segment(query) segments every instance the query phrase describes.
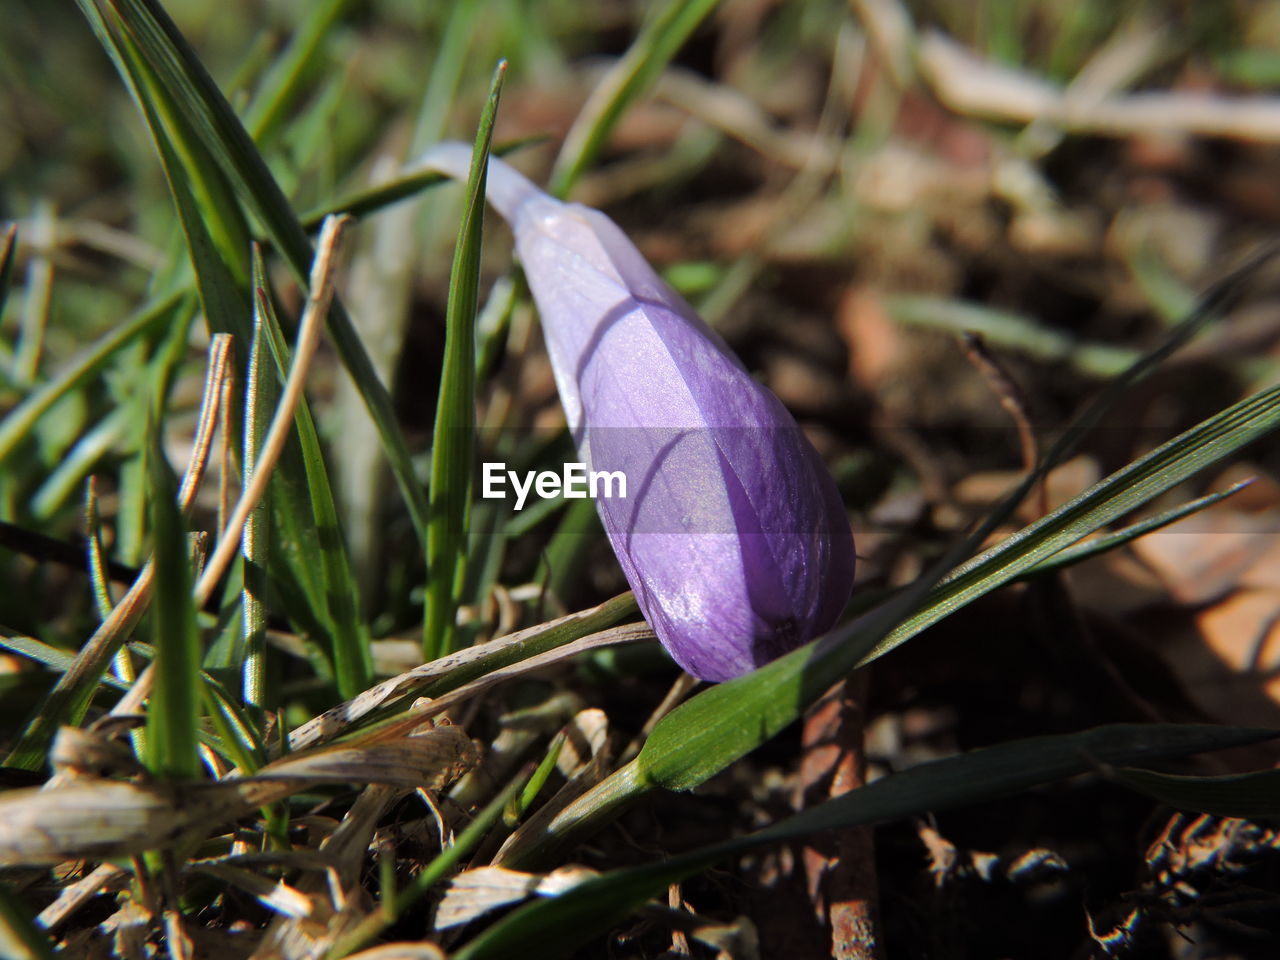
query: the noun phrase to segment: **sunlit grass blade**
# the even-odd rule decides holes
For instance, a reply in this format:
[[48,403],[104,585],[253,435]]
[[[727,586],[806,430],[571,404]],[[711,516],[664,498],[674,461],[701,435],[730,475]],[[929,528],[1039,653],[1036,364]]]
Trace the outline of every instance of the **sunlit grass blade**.
[[477,132],[467,186],[466,200],[451,272],[446,317],[445,353],[433,434],[429,524],[427,535],[427,582],[424,617],[424,656],[428,661],[452,651],[456,611],[465,580],[466,532],[471,503],[475,425],[476,324],[482,232],[489,152],[506,63],[502,61],[496,68]]
[[907,325],[956,333],[978,333],[993,346],[1008,349],[1045,362],[1065,363],[1084,374],[1097,377],[1112,377],[1128,368],[1141,355],[1134,349],[1107,344],[1081,341],[1067,333],[1041,325],[1032,318],[965,301],[918,294],[902,294],[886,298],[885,306],[893,321]]
[[224,757],[244,774],[251,774],[267,762],[267,753],[255,727],[256,719],[248,716],[251,705],[241,703],[226,689],[207,673],[202,675],[207,711],[224,749]]
[[[35,770],[45,763],[45,754],[59,726],[80,724],[104,672],[150,603],[155,571],[154,557],[144,566],[124,596],[76,654],[75,660],[38,708],[6,760],[8,764]],[[190,509],[208,461],[208,450],[213,436],[229,352],[230,338],[221,334],[211,342],[204,394],[192,453],[180,491],[182,511]],[[142,377],[143,387],[137,395],[139,427],[149,439],[140,451],[145,455],[158,440],[150,433],[159,422],[172,370],[184,353],[188,331],[185,325],[171,330]],[[143,504],[150,530],[154,481],[147,466]]]
[[522,957],[561,956],[572,947],[606,931],[670,885],[727,858],[822,831],[904,818],[979,803],[1094,769],[1103,764],[1131,764],[1256,742],[1277,736],[1276,731],[1194,725],[1151,725],[1106,726],[1079,733],[1019,740],[924,764],[883,778],[747,835],[641,867],[611,872],[586,881],[558,897],[531,903],[506,916],[450,956],[455,960],[497,960],[519,953]]
[[657,724],[636,759],[593,789],[552,824],[545,838],[509,852],[505,865],[523,869],[539,854],[536,845],[557,850],[598,827],[623,806],[652,788],[690,790],[792,724],[821,693],[860,663],[881,655],[965,605],[1018,576],[1053,554],[1146,502],[1207,466],[1280,425],[1280,386],[1245,399],[1093,486],[1079,497],[962,566],[924,597],[928,576],[858,620],[747,675],[711,687],[677,707]]
[[[9,634],[0,636],[0,649],[5,649],[38,663],[55,672],[66,672],[73,664],[75,658],[64,650],[49,645],[33,637]],[[105,674],[100,680],[102,684],[123,690],[128,686],[115,678]]]
[[[328,611],[329,617],[319,617],[345,695],[366,686],[371,669],[365,636],[358,615],[355,585],[352,581],[315,429],[305,404],[300,404],[297,416],[301,457],[293,452],[283,460],[280,486],[304,473],[308,499],[288,495],[277,499],[283,513],[289,514],[284,527],[292,531],[315,530],[319,548],[303,559],[294,552],[281,553],[309,598],[311,611]],[[248,243],[231,258],[217,252],[204,216],[209,205],[199,206],[186,187],[190,182],[212,184],[204,192],[216,197],[226,193],[221,172],[210,164],[197,164],[193,171],[189,158],[204,156],[205,146],[187,130],[188,121],[126,36],[121,41],[123,61],[130,74],[161,157],[184,228],[200,294],[210,329],[234,331],[245,344],[252,338],[248,306],[227,259],[239,266],[248,255]],[[239,221],[238,206],[230,197],[219,204],[217,218],[225,223],[221,232],[247,238],[247,228]],[[284,337],[268,313],[267,332],[282,377],[288,365]],[[188,142],[181,159],[170,142],[166,130],[177,129]],[[162,127],[151,100],[152,96],[165,105],[170,124]],[[265,273],[260,262],[254,264],[255,290],[265,290]],[[313,576],[315,554],[320,558],[320,577]]]
[[109,584],[108,566],[101,535],[101,523],[98,508],[97,484],[94,477],[90,476],[85,485],[85,523],[87,560],[91,587],[99,618],[104,619],[108,616],[113,605]]
[[[316,431],[306,404],[301,402],[296,416],[301,455],[290,445],[276,487],[300,486],[303,473],[308,497],[287,495],[272,499],[286,516],[283,527],[292,532],[313,531],[318,547],[301,558],[296,549],[280,553],[309,600],[308,608],[318,615],[344,696],[366,687],[371,671],[367,641],[358,614],[357,593],[350,572]],[[234,331],[245,345],[253,339],[248,306],[234,275],[213,247],[203,214],[186,188],[189,182],[215,184],[206,193],[221,194],[222,173],[211,165],[183,166],[156,114],[150,96],[166,103],[170,126],[188,134],[184,158],[204,156],[206,146],[187,132],[187,117],[182,114],[126,36],[121,41],[123,61],[130,74],[162,159],[184,229],[210,329]],[[288,368],[287,345],[265,298],[265,270],[258,254],[253,265],[256,314],[267,303],[265,327],[281,378]],[[239,220],[239,208],[232,198],[223,201],[218,218],[229,224],[224,231],[247,237],[247,230]],[[234,254],[237,265],[248,257],[248,243]],[[294,537],[287,542],[296,546],[307,541],[305,537]],[[319,559],[319,577],[314,574],[316,555]],[[260,504],[257,513],[269,508]]]
[[187,780],[198,778],[201,768],[197,746],[201,698],[200,662],[201,646],[192,596],[193,577],[189,563],[187,543],[177,502],[177,484],[157,443],[149,451],[148,468],[151,490],[151,524],[155,546],[155,581],[151,622],[155,659],[155,679],[147,715],[145,763],[153,774],[160,777]]
[[[266,707],[266,614],[265,599],[267,594],[272,492],[269,488],[248,519],[242,539],[242,593],[241,606],[242,630],[245,648],[242,666],[242,694],[246,705],[261,710]],[[254,329],[247,370],[243,432],[242,468],[245,477],[253,476],[261,446],[268,431],[276,397],[276,381],[273,364],[269,362],[263,310],[270,307],[266,295],[255,296]],[[255,290],[265,280],[260,256],[255,252],[253,264]]]
[[313,70],[324,41],[335,24],[352,5],[352,0],[323,0],[302,8],[305,15],[286,48],[268,70],[244,116],[244,125],[252,139],[261,145],[274,137],[286,117],[288,109],[298,95],[303,82]]
[[6,884],[0,882],[0,954],[13,960],[54,960],[55,954],[47,934],[30,919],[30,913],[13,895]]
[[[378,211],[413,196],[427,188],[444,183],[450,178],[434,170],[415,170],[411,169],[401,175],[374,186],[359,190],[325,203],[301,217],[302,225],[307,232],[317,231],[326,216],[344,213],[358,218]],[[528,146],[544,142],[546,137],[542,135],[534,135],[492,146],[491,155],[504,156]]]
[[1211,464],[1226,457],[1280,425],[1280,387],[1269,388],[1240,401],[1099,482],[1078,497],[958,568],[935,590],[920,612],[909,618],[874,648],[868,659],[882,655],[950,613],[1055,555],[1058,551],[1142,505]]
[[717,0],[670,0],[653,12],[628,50],[594,90],[566,137],[552,174],[548,192],[563,198],[584,170],[594,162],[623,111],[647,90],[693,32],[716,5]]
[[194,309],[194,297],[180,293],[172,293],[144,305],[129,318],[114,327],[82,352],[67,362],[59,372],[27,396],[0,421],[0,462],[4,461],[29,436],[37,421],[59,401],[81,387],[108,364],[122,349],[141,337],[171,324],[183,324],[182,315]]
[[129,412],[127,408],[115,408],[85,433],[62,457],[56,468],[51,472],[30,499],[28,508],[35,522],[49,522],[78,489],[87,473],[112,449],[116,447],[128,432]]
[[[117,0],[112,9],[145,58],[237,193],[241,196],[299,279],[305,282],[313,256],[312,246],[296,215],[246,131],[192,49],[160,5],[152,0]],[[387,390],[378,378],[344,308],[335,299],[328,314],[329,330],[336,348],[365,401],[383,443],[393,473],[413,519],[415,532],[425,536],[428,509],[420,482],[416,479],[406,444],[398,426]]]
[[1100,537],[1063,549],[1029,570],[1025,575],[1034,575],[1051,570],[1066,568],[1124,545],[1219,503],[1255,482],[1251,478],[1232,485],[1228,489],[1204,496],[1167,510]]
[[[318,434],[307,404],[300,399],[295,417],[296,432],[300,446],[310,516],[318,542],[318,555],[294,558],[314,571],[319,559],[320,603],[311,605],[313,610],[327,611],[334,667],[341,694],[348,698],[369,685],[372,671],[367,632],[359,614],[359,590],[352,573]],[[290,367],[289,349],[265,287],[257,287],[255,317],[261,320],[266,343],[282,377]],[[266,283],[261,262],[255,262],[254,275]]]

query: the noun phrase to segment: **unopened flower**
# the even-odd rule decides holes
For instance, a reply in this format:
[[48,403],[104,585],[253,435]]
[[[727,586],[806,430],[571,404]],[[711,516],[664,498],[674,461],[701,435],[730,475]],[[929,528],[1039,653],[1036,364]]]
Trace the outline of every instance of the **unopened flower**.
[[[514,230],[516,248],[538,308],[558,389],[581,459],[594,471],[621,471],[627,481],[627,497],[596,500],[606,532],[645,617],[670,655],[690,674],[718,682],[741,675],[797,647],[832,626],[849,597],[854,565],[853,543],[843,505],[826,467],[776,396],[754,380],[717,334],[659,277],[620,229],[600,211],[552,198],[496,157],[489,162],[487,197]],[[429,150],[423,164],[459,178],[466,177],[472,149],[464,144],[446,143]]]

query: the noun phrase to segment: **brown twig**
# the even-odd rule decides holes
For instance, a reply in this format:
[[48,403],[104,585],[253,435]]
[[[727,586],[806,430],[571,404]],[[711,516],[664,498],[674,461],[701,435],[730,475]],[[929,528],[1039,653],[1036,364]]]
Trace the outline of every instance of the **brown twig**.
[[[874,865],[872,830],[866,826],[841,830],[808,840],[802,850],[809,897],[814,905],[818,922],[828,929],[831,939],[831,955],[834,960],[878,960],[883,955],[878,928],[878,888]],[[804,756],[801,765],[799,807],[810,806],[860,787],[865,783],[866,758],[863,746],[864,705],[867,671],[863,669],[835,686],[806,714],[803,731]]]
[[[1000,405],[1009,415],[1017,427],[1023,468],[1028,473],[1035,469],[1039,461],[1039,448],[1027,411],[1027,401],[1019,386],[987,348],[981,335],[967,330],[961,336],[961,345],[966,357],[989,383]],[[1037,509],[1040,517],[1048,513],[1048,497],[1046,482],[1043,477],[1037,484]]]

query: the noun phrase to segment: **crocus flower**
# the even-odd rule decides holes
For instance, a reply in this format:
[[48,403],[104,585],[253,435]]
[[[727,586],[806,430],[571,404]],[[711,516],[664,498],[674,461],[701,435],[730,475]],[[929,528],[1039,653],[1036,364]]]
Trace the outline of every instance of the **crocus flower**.
[[[550,197],[500,159],[493,158],[488,169],[487,199],[509,223],[540,316],[559,394],[582,461],[593,471],[622,471],[628,496],[595,500],[605,530],[647,621],[676,663],[698,678],[716,682],[741,675],[803,644],[832,625],[849,599],[854,565],[853,542],[841,499],[822,461],[778,399],[751,376],[718,335],[654,271],[617,225],[599,211]],[[447,142],[428,150],[422,163],[461,180],[467,176],[471,147]]]

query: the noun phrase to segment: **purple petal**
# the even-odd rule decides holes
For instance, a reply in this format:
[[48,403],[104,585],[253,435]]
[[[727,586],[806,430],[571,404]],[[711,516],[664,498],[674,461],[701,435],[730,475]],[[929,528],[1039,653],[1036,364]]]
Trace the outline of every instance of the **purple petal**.
[[[621,230],[601,212],[548,197],[502,161],[490,160],[488,197],[512,225],[520,258],[539,311],[559,392],[582,459],[592,471],[620,471],[627,477],[627,497],[595,501],[607,534],[644,615],[671,656],[689,673],[717,682],[743,674],[803,644],[833,625],[849,597],[854,567],[853,543],[843,505],[824,464],[778,399],[751,377],[725,344],[653,270]],[[461,144],[434,147],[423,162],[464,177],[471,151]]]

